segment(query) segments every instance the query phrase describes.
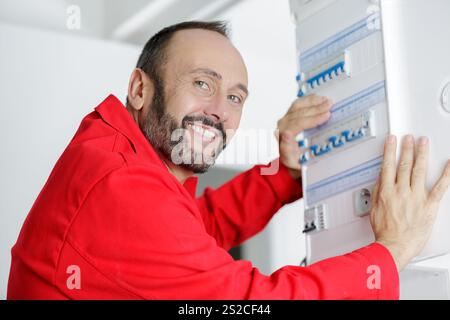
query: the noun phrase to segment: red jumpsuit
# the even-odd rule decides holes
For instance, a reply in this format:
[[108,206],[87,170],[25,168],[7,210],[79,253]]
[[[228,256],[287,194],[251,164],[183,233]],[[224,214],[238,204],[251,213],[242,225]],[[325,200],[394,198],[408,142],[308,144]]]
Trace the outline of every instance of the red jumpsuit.
[[[207,189],[202,197],[195,199],[196,177],[190,178],[182,185],[167,169],[120,101],[115,96],[110,96],[91,113],[84,118],[77,132],[55,166],[26,219],[17,241],[12,250],[12,261],[8,287],[8,299],[399,299],[399,281],[396,266],[388,250],[380,244],[373,244],[343,256],[332,258],[307,267],[286,266],[267,276],[262,274],[247,261],[236,261],[226,252],[262,230],[281,206],[301,198],[301,184],[293,180],[283,165],[275,175],[260,175],[261,165],[241,174],[218,189]],[[379,287],[367,286],[372,264],[381,270]]]

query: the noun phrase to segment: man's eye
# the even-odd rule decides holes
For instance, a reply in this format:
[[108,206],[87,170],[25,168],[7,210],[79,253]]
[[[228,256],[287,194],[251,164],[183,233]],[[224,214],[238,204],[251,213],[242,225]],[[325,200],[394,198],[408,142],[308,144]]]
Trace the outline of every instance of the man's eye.
[[209,90],[209,86],[206,82],[202,81],[198,80],[200,81],[195,81],[195,86],[199,87],[201,89],[205,90]]
[[229,98],[232,102],[237,104],[241,104],[242,101],[240,97],[234,95],[230,95]]

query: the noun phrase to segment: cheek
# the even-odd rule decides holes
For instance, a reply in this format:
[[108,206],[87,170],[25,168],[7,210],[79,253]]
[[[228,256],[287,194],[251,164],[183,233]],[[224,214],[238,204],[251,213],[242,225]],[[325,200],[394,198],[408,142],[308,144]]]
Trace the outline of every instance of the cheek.
[[234,136],[236,132],[239,127],[241,117],[240,114],[236,116],[231,116],[226,123],[225,127],[224,128],[226,131],[228,141]]
[[167,102],[166,106],[168,113],[174,117],[180,125],[185,116],[194,114],[198,113],[202,110],[201,107],[201,103],[199,103],[193,99],[189,97],[185,96],[186,97],[175,97]]

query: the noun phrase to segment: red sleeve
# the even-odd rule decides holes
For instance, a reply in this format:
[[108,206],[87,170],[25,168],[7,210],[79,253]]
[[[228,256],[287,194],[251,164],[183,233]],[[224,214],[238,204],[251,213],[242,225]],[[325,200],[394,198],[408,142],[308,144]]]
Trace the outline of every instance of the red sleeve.
[[[266,166],[259,165],[243,173],[217,189],[207,188],[204,193],[197,201],[203,219],[208,233],[214,237],[219,245],[227,250],[243,242],[258,233],[265,227],[276,212],[284,205],[301,198],[302,194],[301,183],[293,179],[286,168],[280,161],[276,160]],[[263,171],[272,168],[279,166],[274,175],[265,175]]]
[[[263,275],[247,261],[235,261],[206,231],[194,202],[178,191],[181,186],[151,170],[146,166],[121,169],[108,175],[90,191],[66,236],[56,269],[55,284],[68,298],[90,299],[114,298],[175,299],[357,299],[398,298],[398,279],[395,265],[388,251],[380,245],[374,244],[344,256],[333,258],[304,268],[291,266],[283,268],[269,276]],[[367,287],[367,268],[372,265],[380,266],[380,288],[372,290]],[[76,266],[80,272],[80,288],[71,290],[67,288],[68,278],[67,269]]]

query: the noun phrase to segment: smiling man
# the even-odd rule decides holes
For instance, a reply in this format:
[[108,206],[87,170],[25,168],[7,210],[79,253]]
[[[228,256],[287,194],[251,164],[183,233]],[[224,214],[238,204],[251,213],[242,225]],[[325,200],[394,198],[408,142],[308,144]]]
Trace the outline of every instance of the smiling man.
[[[196,173],[205,173],[238,129],[248,92],[247,70],[240,54],[228,39],[226,26],[218,22],[187,22],[163,29],[146,44],[130,79],[126,107],[111,95],[83,120],[74,137],[56,164],[48,180],[28,215],[12,253],[12,261],[7,298],[14,299],[393,299],[398,298],[398,272],[426,243],[439,202],[450,181],[450,165],[430,194],[424,188],[428,142],[423,138],[416,146],[411,136],[404,141],[398,172],[395,167],[396,140],[391,136],[386,143],[385,158],[371,213],[376,242],[346,255],[329,259],[307,267],[287,266],[270,275],[263,275],[247,261],[235,261],[226,251],[261,231],[282,206],[302,198],[301,172],[298,160],[301,152],[294,138],[301,131],[318,126],[329,119],[332,105],[327,99],[313,96],[296,100],[283,118],[278,121],[280,158],[273,163],[279,170],[270,176],[261,173],[266,166],[261,165],[241,174],[216,190],[207,189],[201,198],[195,198]],[[377,270],[376,281],[369,281],[373,275],[367,270]]]

